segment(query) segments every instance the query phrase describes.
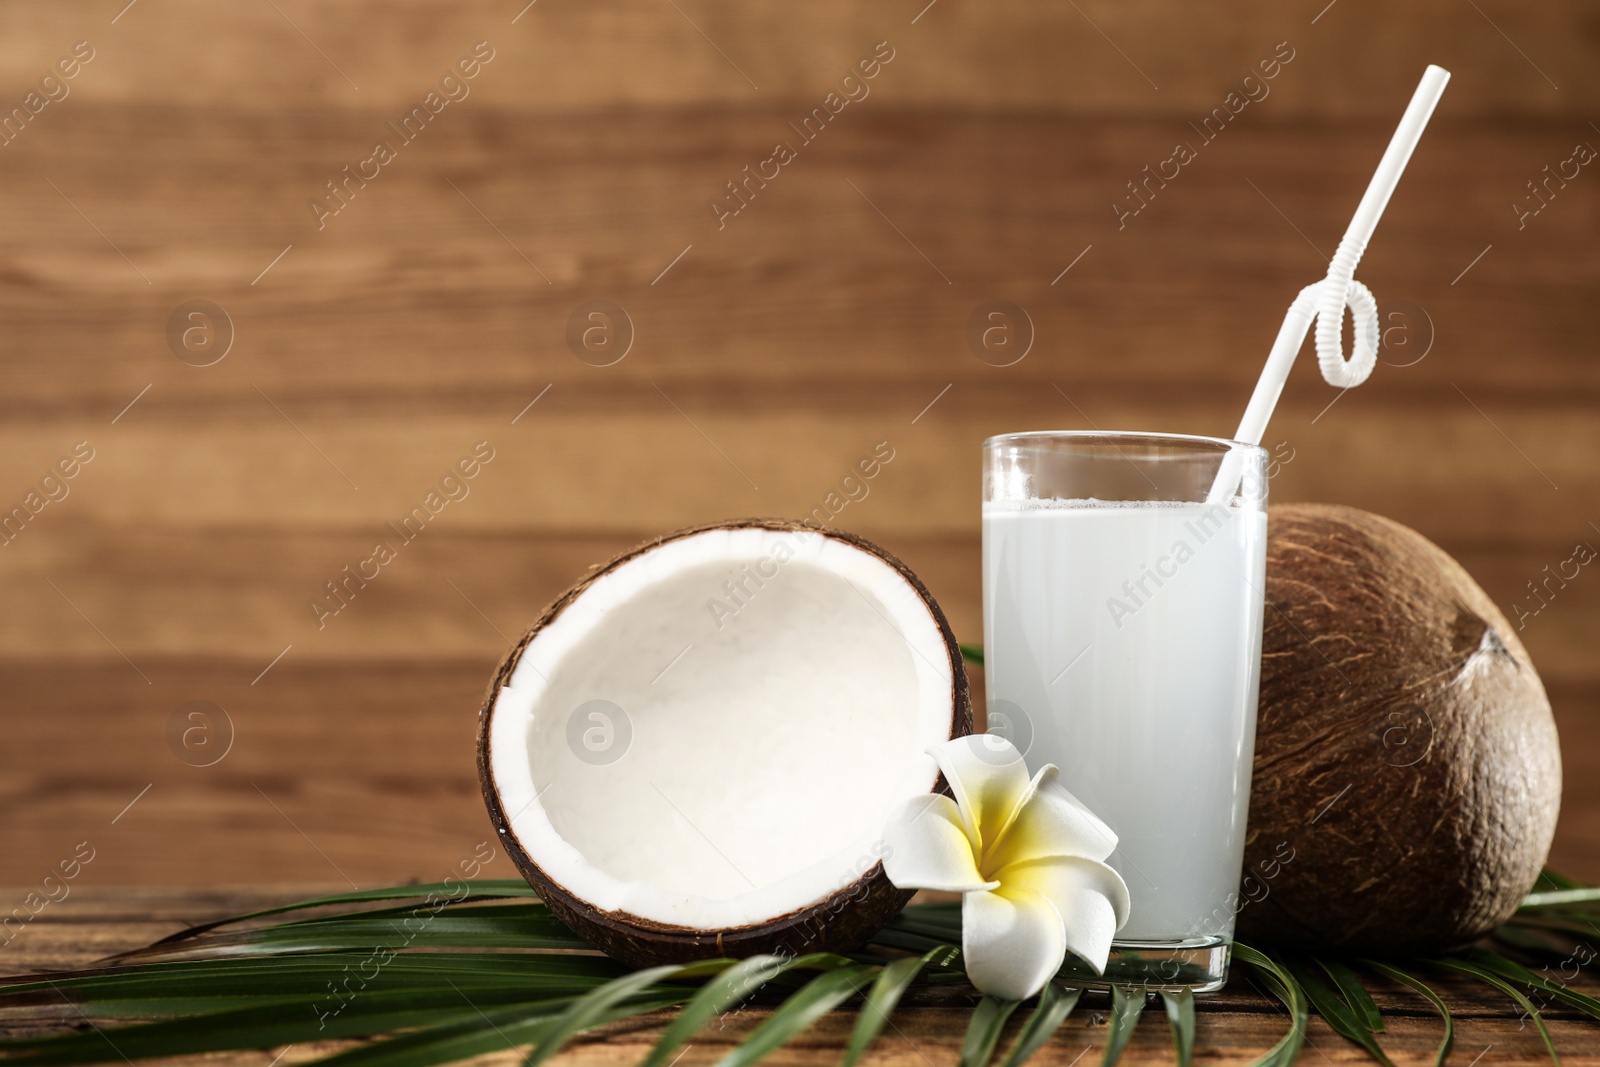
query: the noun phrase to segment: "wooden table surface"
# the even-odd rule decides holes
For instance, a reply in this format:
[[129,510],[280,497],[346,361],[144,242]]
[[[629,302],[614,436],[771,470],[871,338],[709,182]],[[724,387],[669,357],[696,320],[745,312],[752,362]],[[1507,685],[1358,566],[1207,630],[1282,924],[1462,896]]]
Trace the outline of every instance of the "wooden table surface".
[[[143,945],[192,923],[319,895],[337,886],[244,890],[84,889],[40,913],[6,951],[7,970],[25,971],[83,966],[108,953]],[[1451,1063],[1537,1064],[1550,1062],[1538,1034],[1503,997],[1478,984],[1429,975],[1452,1009],[1457,1029]],[[1197,1000],[1197,1064],[1245,1065],[1270,1047],[1287,1028],[1287,1015],[1237,969],[1228,988]],[[948,1067],[957,1063],[973,997],[968,991],[912,992],[864,1062],[879,1067]],[[1375,981],[1370,986],[1387,1022],[1382,1045],[1399,1067],[1430,1064],[1441,1034],[1440,1020],[1422,1000],[1397,985]],[[1107,999],[1089,993],[1054,1038],[1031,1062],[1046,1067],[1096,1063],[1105,1043]],[[625,1066],[643,1059],[670,1013],[660,1013],[573,1044],[557,1063]],[[765,1062],[775,1065],[837,1062],[853,1026],[853,1011],[829,1014]],[[1600,1023],[1554,1005],[1543,1013],[1563,1063],[1573,1067],[1600,1064]],[[746,1007],[709,1024],[682,1055],[680,1067],[711,1067],[766,1015],[762,1009]],[[1121,1062],[1132,1067],[1174,1063],[1168,1024],[1158,1004],[1148,1007]],[[1320,1019],[1312,1019],[1301,1064],[1372,1064],[1365,1052],[1332,1032]],[[36,1032],[45,1018],[72,1023],[77,1017],[65,1006],[60,1013],[9,1018],[0,1012],[0,1033]],[[274,1048],[228,1056],[229,1062],[266,1067],[283,1049]],[[340,1046],[304,1046],[276,1062],[289,1065]],[[1572,986],[1592,995],[1600,991],[1600,982],[1584,975]],[[1006,1031],[1000,1050],[1007,1048],[1025,1014],[1020,1012]],[[508,1054],[496,1062],[519,1062]]]
[[[1439,61],[1456,75],[1359,271],[1384,308],[1385,357],[1369,384],[1340,395],[1302,358],[1267,436],[1286,461],[1273,498],[1358,505],[1410,524],[1457,556],[1513,618],[1552,695],[1568,779],[1552,863],[1600,881],[1600,580],[1589,567],[1542,602],[1527,585],[1600,536],[1600,361],[1595,360],[1600,175],[1569,165],[1578,145],[1600,146],[1600,26],[1589,7],[1490,0],[1249,0],[1222,8],[1147,0],[735,4],[711,0],[97,1],[0,7],[0,310],[0,514],[50,493],[0,547],[0,879],[22,895],[82,844],[95,851],[75,894],[29,946],[0,950],[0,969],[66,960],[230,907],[240,887],[322,882],[363,887],[444,876],[490,832],[472,776],[473,715],[494,663],[538,610],[595,562],[663,530],[730,516],[807,514],[881,441],[896,457],[833,521],[885,545],[919,571],[965,641],[979,639],[978,444],[996,431],[1090,426],[1230,433],[1289,299],[1319,276],[1424,65]],[[479,440],[495,450],[483,473],[335,617],[311,606]],[[1025,309],[1033,345],[1014,363],[968,343],[968,321],[992,299]],[[615,364],[569,340],[569,324],[599,299],[626,313],[632,346]],[[808,141],[793,131],[865,59],[889,55],[859,98]],[[798,155],[732,216],[728,187],[783,140]],[[1176,178],[1129,192],[1183,140],[1200,146]],[[393,131],[432,92],[452,95],[410,140]],[[399,146],[371,180],[348,179],[383,140]],[[66,483],[40,482],[74,448],[91,455]],[[1197,127],[1227,107],[1240,108],[1211,139]],[[474,78],[442,82],[477,50]]]

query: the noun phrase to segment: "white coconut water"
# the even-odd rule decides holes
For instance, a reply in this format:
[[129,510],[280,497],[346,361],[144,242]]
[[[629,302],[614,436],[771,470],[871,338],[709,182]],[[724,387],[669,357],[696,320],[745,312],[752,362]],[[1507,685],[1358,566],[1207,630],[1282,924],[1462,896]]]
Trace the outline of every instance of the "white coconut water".
[[1078,501],[986,503],[983,520],[986,680],[991,727],[1024,748],[1030,769],[1056,763],[1065,785],[1119,835],[1119,846],[1109,861],[1126,880],[1132,899],[1131,919],[1118,935],[1118,942],[1206,941],[1231,938],[1237,906],[1256,718],[1266,525],[1264,511],[1208,504]]

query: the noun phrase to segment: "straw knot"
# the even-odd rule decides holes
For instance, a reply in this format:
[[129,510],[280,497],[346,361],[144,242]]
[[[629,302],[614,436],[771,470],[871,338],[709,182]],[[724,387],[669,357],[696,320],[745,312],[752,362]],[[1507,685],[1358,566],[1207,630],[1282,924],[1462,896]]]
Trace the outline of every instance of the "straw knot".
[[[1325,280],[1306,287],[1294,303],[1298,306],[1303,298],[1308,303],[1303,311],[1316,314],[1315,343],[1319,366],[1325,380],[1334,387],[1349,388],[1362,384],[1370,375],[1376,363],[1379,340],[1379,324],[1375,297],[1365,284],[1353,279],[1347,271],[1353,271],[1355,257],[1346,265],[1341,263],[1341,255],[1336,257]],[[1350,309],[1354,331],[1352,351],[1347,361],[1342,350],[1342,332],[1345,307]]]

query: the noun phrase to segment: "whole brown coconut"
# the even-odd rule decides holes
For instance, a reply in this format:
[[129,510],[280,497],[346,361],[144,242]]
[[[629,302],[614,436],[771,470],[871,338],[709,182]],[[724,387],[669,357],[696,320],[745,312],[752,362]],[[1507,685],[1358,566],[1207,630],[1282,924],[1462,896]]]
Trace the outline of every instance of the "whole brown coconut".
[[[548,607],[499,665],[480,715],[477,768],[487,808],[506,851],[552,912],[586,941],[635,966],[762,953],[844,952],[856,948],[903,908],[912,895],[888,882],[880,845],[855,845],[890,814],[888,784],[916,795],[950,791],[933,763],[906,769],[929,744],[971,732],[971,701],[958,647],[940,608],[908,567],[886,551],[848,533],[781,520],[749,519],[696,527],[657,538],[597,567]],[[831,819],[838,848],[817,857],[818,827]]]
[[1557,736],[1546,694],[1527,654],[1500,611],[1460,565],[1421,535],[1390,520],[1347,507],[1289,504],[1270,509],[1260,708],[1239,927],[1240,939],[1329,952],[1390,956],[1433,952],[1476,939],[1510,917],[1539,874],[1556,824],[1562,780]]

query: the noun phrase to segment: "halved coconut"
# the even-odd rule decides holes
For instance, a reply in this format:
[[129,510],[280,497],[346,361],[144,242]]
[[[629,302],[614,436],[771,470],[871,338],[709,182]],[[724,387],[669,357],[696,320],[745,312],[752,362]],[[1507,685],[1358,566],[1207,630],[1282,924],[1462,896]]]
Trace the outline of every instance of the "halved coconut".
[[889,553],[849,534],[777,520],[746,520],[682,531],[642,545],[592,572],[548,608],[500,666],[480,715],[479,774],[488,810],[512,859],[553,911],[579,935],[613,956],[638,964],[771,952],[842,951],[861,944],[910,899],[883,875],[881,830],[892,811],[906,799],[945,788],[927,748],[971,730],[971,703],[957,644],[937,604],[911,571]]

